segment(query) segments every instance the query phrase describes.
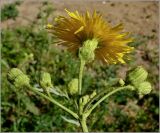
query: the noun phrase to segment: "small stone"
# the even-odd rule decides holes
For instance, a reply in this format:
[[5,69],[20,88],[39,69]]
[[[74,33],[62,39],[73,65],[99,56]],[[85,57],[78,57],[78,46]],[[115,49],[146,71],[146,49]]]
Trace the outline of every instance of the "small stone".
[[106,4],[106,1],[102,1],[102,4]]

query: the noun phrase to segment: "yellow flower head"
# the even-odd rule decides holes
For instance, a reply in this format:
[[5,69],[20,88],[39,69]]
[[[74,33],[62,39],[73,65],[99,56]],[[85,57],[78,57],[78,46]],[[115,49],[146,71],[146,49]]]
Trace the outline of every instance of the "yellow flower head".
[[122,59],[126,53],[130,53],[133,49],[133,48],[126,45],[128,43],[133,41],[133,39],[128,37],[128,33],[126,33],[122,32],[123,28],[123,27],[122,23],[114,27],[112,27],[104,20],[100,14],[97,14],[94,10],[94,14],[90,14],[88,11],[84,14],[79,14],[78,11],[72,12],[71,12],[67,10],[66,11],[70,17],[68,18],[61,16],[55,19],[56,23],[55,26],[48,24],[47,28],[58,38],[59,38],[62,45],[67,46],[69,51],[77,52],[86,40],[93,39],[97,39],[98,41],[98,45],[96,49],[95,50],[95,56],[96,58],[101,60],[106,63],[111,64],[115,64],[118,62],[124,63],[126,62]]

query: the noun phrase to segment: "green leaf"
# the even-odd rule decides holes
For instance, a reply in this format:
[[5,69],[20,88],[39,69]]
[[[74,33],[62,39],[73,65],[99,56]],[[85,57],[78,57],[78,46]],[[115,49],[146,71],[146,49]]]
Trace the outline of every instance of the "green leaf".
[[35,115],[39,115],[40,114],[40,110],[38,109],[34,103],[34,102],[31,101],[30,98],[26,97],[23,97],[22,100],[25,105],[27,110]]
[[63,120],[64,120],[69,123],[79,126],[80,126],[80,125],[79,121],[72,119],[66,118],[65,116],[61,116]]

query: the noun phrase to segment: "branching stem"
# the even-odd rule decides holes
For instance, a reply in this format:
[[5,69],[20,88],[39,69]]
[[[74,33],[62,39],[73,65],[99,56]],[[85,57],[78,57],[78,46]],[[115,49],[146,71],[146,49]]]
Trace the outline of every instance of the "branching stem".
[[133,87],[134,86],[129,85],[128,86],[120,87],[117,88],[110,92],[105,95],[99,100],[88,110],[86,114],[87,114],[88,117],[92,111],[102,102],[107,98],[112,95],[119,91],[121,91],[125,89],[131,89],[132,91]]
[[82,118],[80,121],[80,122],[83,132],[88,132],[88,128],[86,123],[86,119],[83,115]]
[[30,89],[39,95],[48,100],[54,104],[58,106],[65,111],[72,115],[74,118],[79,119],[79,116],[75,113],[63,105],[58,102],[54,99],[50,97],[49,97],[44,94],[40,92],[36,89],[30,86],[29,87]]

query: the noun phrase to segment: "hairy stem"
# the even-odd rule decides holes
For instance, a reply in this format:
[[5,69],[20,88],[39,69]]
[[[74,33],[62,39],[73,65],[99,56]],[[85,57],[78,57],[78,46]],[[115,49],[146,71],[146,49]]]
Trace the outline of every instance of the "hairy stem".
[[82,129],[83,132],[88,132],[88,128],[86,123],[86,119],[82,114],[82,120],[81,118],[80,122]]
[[105,95],[91,107],[87,112],[87,116],[89,116],[92,111],[102,102],[107,98],[115,93],[119,91],[121,91],[125,89],[133,89],[133,86],[129,85],[128,86],[120,87],[117,88]]
[[[80,116],[79,121],[81,125],[83,133],[84,132],[88,132],[88,127],[87,127],[85,114],[83,114],[83,108],[81,104],[80,99],[79,100],[79,118]],[[85,65],[85,61],[84,60],[80,58],[80,64],[79,75],[78,90],[79,96],[81,96],[82,92],[82,84],[83,70]]]
[[97,100],[100,96],[106,94],[104,93],[108,93],[112,90],[114,89],[112,88],[108,88],[110,89],[105,89],[92,98],[85,106],[84,109],[85,113],[90,107],[93,102],[93,101]]
[[82,82],[83,70],[85,65],[85,61],[82,59],[80,59],[80,64],[79,75],[78,88],[79,95],[81,95],[82,91],[81,93],[82,87]]
[[49,97],[42,93],[33,88],[34,87],[29,86],[30,89],[39,95],[48,100],[54,104],[58,106],[65,111],[72,115],[74,118],[79,119],[79,116],[75,113],[66,107],[64,106],[54,99],[50,97]]

